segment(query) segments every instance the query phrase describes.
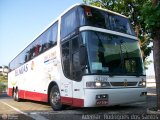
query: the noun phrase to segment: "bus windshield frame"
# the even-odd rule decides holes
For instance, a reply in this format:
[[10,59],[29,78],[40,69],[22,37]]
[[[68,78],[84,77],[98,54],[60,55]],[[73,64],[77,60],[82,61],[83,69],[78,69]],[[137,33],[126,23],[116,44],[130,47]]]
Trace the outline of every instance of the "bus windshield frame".
[[81,32],[81,37],[83,42],[86,46],[87,51],[87,55],[88,59],[87,58],[88,68],[88,74],[93,74],[112,75],[118,75],[137,76],[141,76],[145,75],[145,73],[143,65],[142,56],[141,54],[139,45],[138,40],[133,39],[116,35],[105,33],[95,31],[87,30],[89,31],[85,31]]

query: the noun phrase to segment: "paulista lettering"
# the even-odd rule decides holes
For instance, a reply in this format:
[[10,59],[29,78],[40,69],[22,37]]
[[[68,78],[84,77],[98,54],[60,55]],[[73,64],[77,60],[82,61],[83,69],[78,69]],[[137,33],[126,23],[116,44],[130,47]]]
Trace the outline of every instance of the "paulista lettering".
[[17,76],[21,74],[23,74],[23,73],[28,71],[28,64],[26,64],[21,67],[15,70],[15,76]]

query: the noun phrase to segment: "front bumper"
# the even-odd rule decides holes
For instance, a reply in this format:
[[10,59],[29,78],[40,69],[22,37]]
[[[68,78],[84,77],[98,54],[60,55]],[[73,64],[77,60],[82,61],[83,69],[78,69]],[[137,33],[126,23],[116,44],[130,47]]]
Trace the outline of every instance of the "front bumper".
[[[124,104],[132,103],[137,102],[142,102],[146,101],[146,97],[147,89],[145,88],[118,88],[116,89],[85,89],[84,92],[84,107],[93,107],[104,106],[108,106]],[[97,95],[105,95],[109,96],[105,99],[102,99],[102,101],[108,101],[104,103],[106,104],[97,104],[98,98],[97,100]]]

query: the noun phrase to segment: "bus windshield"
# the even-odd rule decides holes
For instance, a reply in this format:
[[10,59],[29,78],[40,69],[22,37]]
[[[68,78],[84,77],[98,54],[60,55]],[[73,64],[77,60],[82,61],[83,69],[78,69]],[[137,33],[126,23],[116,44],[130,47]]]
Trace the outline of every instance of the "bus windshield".
[[79,7],[79,15],[80,25],[83,26],[91,26],[100,28],[107,29],[115,31],[120,32],[131,35],[135,36],[135,33],[133,29],[130,24],[129,20],[126,18],[119,15],[118,15],[105,11],[90,7],[86,6],[83,6]]
[[119,75],[135,75],[139,76],[140,75],[144,75],[144,71],[143,64],[141,56],[140,49],[138,43],[138,41],[133,39],[123,37],[100,32],[92,31],[85,31],[81,33],[82,35],[83,41],[87,42],[86,43],[88,55],[89,70],[91,74],[100,74]]

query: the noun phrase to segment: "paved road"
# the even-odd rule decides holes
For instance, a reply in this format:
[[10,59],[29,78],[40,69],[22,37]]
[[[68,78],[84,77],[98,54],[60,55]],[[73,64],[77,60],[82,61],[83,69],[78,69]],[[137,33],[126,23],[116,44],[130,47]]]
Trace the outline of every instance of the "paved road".
[[[53,111],[49,105],[45,103],[24,100],[21,102],[16,102],[14,101],[9,97],[5,94],[0,95],[0,118],[5,118],[12,119],[31,120],[35,120],[33,119],[40,120],[87,120],[94,119],[98,120],[102,119],[102,120],[115,118],[116,119],[143,119],[149,118],[146,115],[147,108],[152,108],[150,107],[156,106],[156,95],[155,88],[148,88],[148,91],[147,102],[131,104],[129,105],[125,105],[109,107],[91,108],[67,108],[66,110],[58,111]],[[160,118],[160,116],[151,116],[153,120],[154,119]],[[149,117],[151,119],[150,116]]]

